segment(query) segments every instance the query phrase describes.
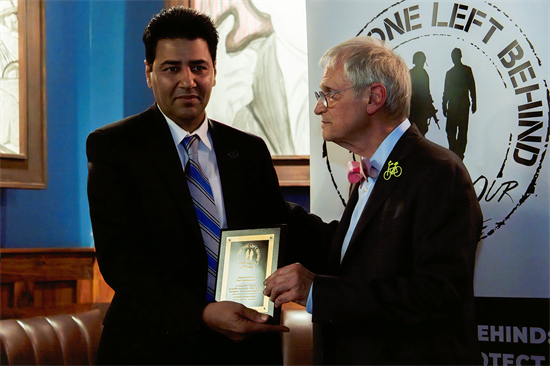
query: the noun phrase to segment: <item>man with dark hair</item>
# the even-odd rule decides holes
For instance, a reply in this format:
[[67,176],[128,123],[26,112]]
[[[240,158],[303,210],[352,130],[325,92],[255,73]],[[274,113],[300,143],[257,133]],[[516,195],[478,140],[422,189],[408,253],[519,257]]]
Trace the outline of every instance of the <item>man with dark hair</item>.
[[176,7],[159,12],[149,23],[143,37],[146,50],[145,73],[148,86],[153,90],[156,103],[144,112],[100,128],[89,135],[87,145],[89,174],[88,194],[93,231],[100,269],[106,281],[116,292],[105,318],[97,363],[105,364],[282,364],[279,332],[289,330],[285,327],[269,323],[268,317],[234,302],[213,302],[221,228],[233,229],[271,226],[285,222],[287,211],[267,147],[261,139],[207,118],[205,110],[216,81],[216,52],[218,34],[210,18],[191,9]]
[[314,112],[321,117],[323,139],[337,144],[360,156],[360,162],[351,162],[348,176],[352,183],[349,201],[335,232],[333,224],[324,224],[316,217],[298,209],[292,212],[292,221],[303,222],[301,228],[314,228],[302,236],[316,241],[301,246],[323,247],[327,237],[333,238],[329,253],[320,267],[307,257],[294,264],[279,269],[266,280],[264,294],[269,295],[277,307],[289,301],[299,302],[311,313],[314,325],[320,325],[322,356],[325,364],[388,365],[469,365],[481,363],[474,313],[473,281],[475,254],[482,227],[482,215],[470,177],[461,160],[450,151],[426,139],[408,119],[411,90],[409,71],[403,60],[384,42],[372,37],[355,37],[330,49],[321,60],[325,67]]

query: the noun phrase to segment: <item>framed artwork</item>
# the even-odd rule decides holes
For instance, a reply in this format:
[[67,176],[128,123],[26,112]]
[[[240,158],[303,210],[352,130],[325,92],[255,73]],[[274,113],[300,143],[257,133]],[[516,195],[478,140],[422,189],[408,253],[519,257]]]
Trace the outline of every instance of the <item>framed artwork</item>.
[[6,0],[0,2],[0,188],[16,188],[39,189],[46,188],[46,94],[44,1]]
[[218,46],[216,83],[206,110],[209,117],[261,137],[269,148],[281,186],[309,186],[309,109],[307,76],[307,40],[305,12],[305,0],[283,3],[276,1],[242,0],[207,1],[197,0],[165,0],[165,7],[180,5],[192,8],[209,15],[215,23],[220,37]]

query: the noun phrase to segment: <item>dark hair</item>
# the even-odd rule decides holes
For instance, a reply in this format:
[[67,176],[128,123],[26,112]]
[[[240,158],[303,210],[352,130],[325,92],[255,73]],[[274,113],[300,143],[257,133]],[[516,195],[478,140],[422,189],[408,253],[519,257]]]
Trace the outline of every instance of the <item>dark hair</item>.
[[145,46],[145,54],[146,60],[149,64],[153,64],[155,57],[157,44],[160,39],[174,39],[183,38],[191,40],[202,38],[207,42],[213,63],[216,59],[216,53],[219,36],[212,19],[208,16],[193,9],[180,6],[175,6],[168,9],[164,9],[153,17],[145,29],[143,36],[143,42]]

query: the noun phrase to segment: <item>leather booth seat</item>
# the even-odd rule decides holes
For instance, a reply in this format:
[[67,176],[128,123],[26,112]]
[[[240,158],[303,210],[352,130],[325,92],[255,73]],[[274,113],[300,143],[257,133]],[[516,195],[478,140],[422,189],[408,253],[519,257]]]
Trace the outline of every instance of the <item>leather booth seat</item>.
[[[0,365],[94,365],[98,346],[103,326],[102,323],[108,304],[100,304],[99,308],[81,313],[50,316],[43,316],[25,319],[8,319],[0,321]],[[294,304],[284,304],[281,315],[282,323],[292,330],[288,333],[282,333],[283,360],[285,365],[311,365],[313,360],[312,355],[312,334],[311,317],[301,306]]]
[[6,319],[0,321],[0,365],[94,365],[99,341],[103,327],[102,323],[108,304],[102,304],[99,308],[80,313],[49,316],[42,316],[25,319]]

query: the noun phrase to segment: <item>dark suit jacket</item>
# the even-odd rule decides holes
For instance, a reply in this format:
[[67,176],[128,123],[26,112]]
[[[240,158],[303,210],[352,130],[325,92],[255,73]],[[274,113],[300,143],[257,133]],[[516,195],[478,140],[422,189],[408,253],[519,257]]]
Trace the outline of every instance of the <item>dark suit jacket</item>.
[[[455,154],[425,139],[413,124],[397,143],[381,172],[359,220],[341,265],[340,252],[358,196],[358,185],[352,186],[350,198],[334,237],[325,270],[315,277],[313,288],[313,323],[322,325],[324,361],[329,364],[392,364],[474,364],[482,362],[478,347],[474,314],[473,279],[475,254],[482,227],[482,214],[467,170]],[[403,174],[385,180],[383,176],[390,161],[399,163]]]
[[[203,325],[201,316],[206,303],[205,296],[207,269],[207,259],[203,242],[183,170],[168,125],[155,104],[143,113],[100,128],[89,135],[87,142],[88,168],[88,194],[94,238],[100,269],[106,281],[116,292],[104,322],[105,326],[99,352],[99,362],[110,363],[153,364],[280,363],[279,334],[265,341],[259,337],[237,344],[212,332]],[[209,128],[216,154],[224,199],[228,228],[233,229],[276,225],[285,222],[286,208],[268,150],[260,138],[210,120]],[[253,358],[260,353],[262,358]]]

